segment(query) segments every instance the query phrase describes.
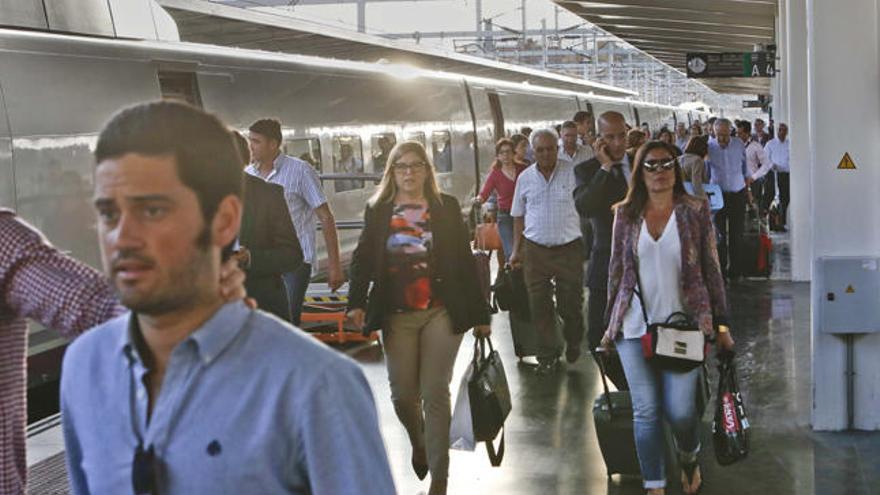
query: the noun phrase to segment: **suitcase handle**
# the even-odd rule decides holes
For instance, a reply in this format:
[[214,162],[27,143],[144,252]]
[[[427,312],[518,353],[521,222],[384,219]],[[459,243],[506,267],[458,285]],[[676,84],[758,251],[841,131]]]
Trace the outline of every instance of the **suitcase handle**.
[[598,363],[600,370],[605,397],[609,409],[609,413],[613,415],[613,407],[607,382],[606,371],[605,365],[603,360],[605,352],[610,352],[606,349],[598,348],[592,351],[596,362]]

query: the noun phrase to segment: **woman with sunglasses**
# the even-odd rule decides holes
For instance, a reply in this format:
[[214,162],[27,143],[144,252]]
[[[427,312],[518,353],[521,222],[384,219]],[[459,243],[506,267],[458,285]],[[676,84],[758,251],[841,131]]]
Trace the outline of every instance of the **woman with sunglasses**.
[[662,420],[666,420],[672,428],[679,462],[682,468],[681,480],[683,494],[694,494],[700,491],[703,481],[697,457],[700,450],[699,421],[696,400],[701,368],[685,372],[666,371],[655,367],[645,359],[640,340],[646,331],[643,303],[649,322],[664,321],[675,312],[683,312],[692,318],[707,337],[715,336],[719,349],[732,350],[734,344],[727,326],[727,303],[708,203],[686,193],[675,149],[667,143],[652,140],[637,150],[632,182],[626,198],[615,207],[614,231],[610,265],[607,319],[609,323],[602,343],[604,347],[616,346],[629,384],[633,403],[635,439],[645,489],[650,495],[665,494],[664,439]]
[[516,183],[518,176],[526,167],[515,161],[515,146],[512,140],[507,138],[501,138],[496,144],[496,159],[479,195],[474,198],[474,202],[478,205],[487,201],[494,191],[496,195],[498,208],[497,215],[498,230],[504,253],[504,262],[509,257],[513,246],[513,218],[509,215]]
[[420,480],[431,472],[430,495],[446,494],[449,459],[449,436],[451,413],[449,385],[456,356],[464,333],[472,327],[475,335],[490,335],[490,317],[475,270],[464,268],[473,265],[469,234],[462,218],[460,205],[455,198],[440,192],[433,167],[422,144],[409,140],[396,145],[390,152],[383,178],[365,210],[365,224],[351,262],[348,318],[365,332],[381,329],[394,410],[407,432],[413,449],[411,464]]

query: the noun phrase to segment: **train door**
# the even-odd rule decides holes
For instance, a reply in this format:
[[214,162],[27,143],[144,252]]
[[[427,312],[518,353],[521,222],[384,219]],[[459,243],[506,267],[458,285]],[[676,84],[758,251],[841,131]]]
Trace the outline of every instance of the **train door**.
[[635,127],[637,127],[641,126],[641,122],[638,109],[634,104],[632,107],[635,120]]
[[15,178],[14,169],[12,161],[12,155],[11,136],[8,117],[6,112],[5,99],[2,84],[0,84],[0,207],[11,208],[15,209],[17,207],[15,193]]
[[495,141],[502,138],[507,134],[505,132],[504,119],[499,95],[494,92],[486,93],[487,94],[493,119],[494,127]]

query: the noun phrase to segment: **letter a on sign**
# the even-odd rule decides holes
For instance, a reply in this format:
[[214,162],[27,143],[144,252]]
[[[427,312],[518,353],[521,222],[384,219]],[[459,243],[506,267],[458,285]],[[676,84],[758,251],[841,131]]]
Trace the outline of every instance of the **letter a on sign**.
[[850,156],[847,151],[840,161],[837,169],[842,170],[856,170],[856,165]]

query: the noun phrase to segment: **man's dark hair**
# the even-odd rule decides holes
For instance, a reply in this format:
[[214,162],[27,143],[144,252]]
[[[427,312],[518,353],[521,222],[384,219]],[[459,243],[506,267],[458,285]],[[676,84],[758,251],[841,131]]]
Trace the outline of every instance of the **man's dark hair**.
[[129,107],[115,114],[100,132],[94,154],[96,164],[132,153],[153,156],[170,155],[174,157],[178,176],[184,185],[194,191],[198,199],[203,217],[208,226],[213,219],[220,202],[229,195],[242,196],[242,168],[238,152],[228,129],[217,117],[184,103],[169,101],[157,101]]
[[573,115],[572,121],[579,123],[583,123],[588,122],[592,118],[591,114],[587,111],[578,111]]
[[713,116],[708,119],[707,118],[707,123],[715,125],[714,124],[714,123],[717,119],[718,118]]
[[738,121],[736,125],[737,129],[741,129],[745,131],[747,134],[751,134],[751,131],[752,127],[750,122],[746,120],[740,120],[742,121]]
[[247,165],[251,160],[250,152],[248,142],[246,138],[237,130],[232,130],[231,133],[237,149],[240,159],[242,166]]
[[259,134],[276,141],[280,145],[282,141],[281,124],[279,120],[270,118],[266,118],[255,121],[249,128],[249,131]]
[[765,123],[763,119],[761,118],[756,118],[754,122],[757,126],[758,123],[764,124]]
[[561,128],[562,129],[577,129],[577,124],[573,121],[566,121],[562,123]]

